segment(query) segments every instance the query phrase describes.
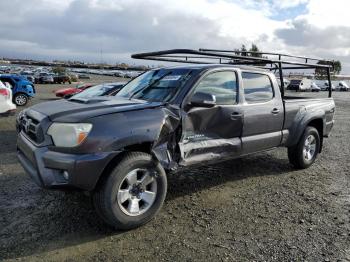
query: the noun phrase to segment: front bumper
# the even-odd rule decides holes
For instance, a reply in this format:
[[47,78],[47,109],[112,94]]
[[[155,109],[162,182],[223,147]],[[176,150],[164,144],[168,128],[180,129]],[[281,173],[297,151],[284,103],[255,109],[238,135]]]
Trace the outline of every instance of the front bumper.
[[[72,188],[90,191],[94,189],[99,178],[107,165],[119,152],[102,152],[91,154],[69,154],[51,151],[46,147],[37,147],[31,143],[29,139],[25,137],[26,136],[19,132],[17,142],[17,155],[20,162],[26,172],[30,175],[37,185],[44,188],[58,188],[56,189]],[[68,172],[69,176],[67,180],[63,175],[65,171]]]

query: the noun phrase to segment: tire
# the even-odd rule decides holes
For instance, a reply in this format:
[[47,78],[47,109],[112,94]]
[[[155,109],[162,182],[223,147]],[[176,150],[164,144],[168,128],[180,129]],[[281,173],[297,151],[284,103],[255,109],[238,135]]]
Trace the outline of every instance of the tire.
[[305,130],[299,141],[297,145],[288,148],[288,157],[290,162],[295,168],[299,169],[303,169],[307,168],[312,165],[315,161],[320,150],[320,137],[318,132],[316,128],[308,126]]
[[18,106],[25,106],[28,102],[29,98],[26,94],[22,93],[20,93],[16,94],[13,98],[13,102]]
[[[126,230],[138,227],[150,221],[158,213],[162,206],[166,196],[167,188],[167,179],[165,171],[161,165],[153,159],[151,155],[141,152],[130,152],[125,155],[110,174],[104,178],[93,195],[93,201],[96,211],[105,222],[116,229]],[[141,182],[144,178],[144,183]]]

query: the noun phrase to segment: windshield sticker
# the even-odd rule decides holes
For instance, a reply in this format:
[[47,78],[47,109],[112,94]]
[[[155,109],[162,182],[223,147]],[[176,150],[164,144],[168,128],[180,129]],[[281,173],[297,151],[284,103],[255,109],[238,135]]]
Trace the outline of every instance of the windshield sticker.
[[165,77],[161,80],[164,81],[177,81],[183,76],[181,75],[170,75]]

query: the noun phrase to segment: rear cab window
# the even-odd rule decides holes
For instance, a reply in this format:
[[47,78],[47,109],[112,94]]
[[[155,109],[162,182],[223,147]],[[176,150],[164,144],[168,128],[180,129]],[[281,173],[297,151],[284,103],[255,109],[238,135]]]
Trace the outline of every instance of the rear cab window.
[[244,92],[245,100],[248,104],[251,103],[260,103],[267,102],[273,99],[274,95],[274,92],[271,80],[269,76],[265,74],[248,72],[242,72],[243,88]]

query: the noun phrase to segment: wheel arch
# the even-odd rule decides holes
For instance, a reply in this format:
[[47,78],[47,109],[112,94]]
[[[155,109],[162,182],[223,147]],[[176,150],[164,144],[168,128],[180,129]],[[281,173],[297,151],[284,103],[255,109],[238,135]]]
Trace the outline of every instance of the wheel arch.
[[309,126],[313,127],[318,131],[320,140],[320,144],[319,153],[321,153],[323,145],[323,135],[324,123],[322,118],[317,118],[308,122],[307,126]]
[[104,168],[99,177],[96,183],[95,188],[94,190],[98,189],[103,183],[104,181],[112,171],[124,157],[127,153],[132,152],[142,152],[147,153],[155,157],[151,150],[152,146],[152,142],[142,142],[144,143],[131,144],[127,146],[124,147],[122,151],[111,159]]

